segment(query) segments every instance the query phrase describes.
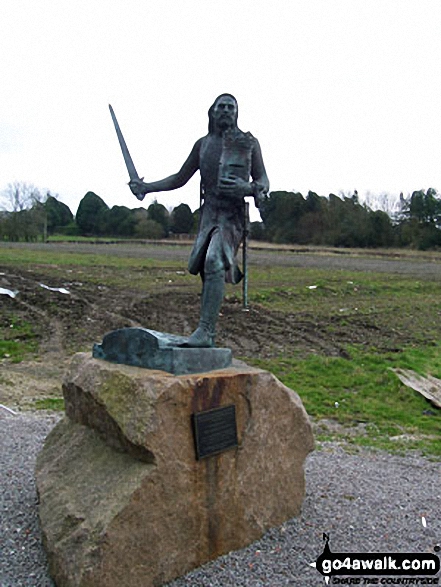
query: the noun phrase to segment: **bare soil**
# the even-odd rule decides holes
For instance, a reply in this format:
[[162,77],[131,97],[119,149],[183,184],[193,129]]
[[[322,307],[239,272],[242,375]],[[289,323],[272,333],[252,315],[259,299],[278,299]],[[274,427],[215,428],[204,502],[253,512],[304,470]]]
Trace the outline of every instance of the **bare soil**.
[[[29,408],[37,398],[59,396],[63,374],[73,353],[82,350],[90,350],[93,343],[101,340],[105,333],[116,328],[139,325],[152,329],[184,335],[190,334],[197,324],[200,300],[197,277],[193,287],[171,287],[166,290],[147,293],[130,287],[130,278],[126,287],[113,287],[88,280],[86,275],[81,282],[61,280],[55,286],[68,289],[68,294],[42,288],[41,283],[50,285],[45,267],[13,267],[0,264],[0,287],[20,292],[15,298],[0,295],[0,331],[6,332],[13,320],[19,319],[31,323],[39,343],[38,355],[16,364],[5,358],[0,363],[0,403],[11,407]],[[391,351],[398,350],[413,341],[414,333],[403,324],[398,328],[384,316],[357,314],[346,316],[332,314],[319,316],[300,310],[293,313],[278,311],[253,302],[248,311],[243,311],[239,288],[236,294],[227,294],[219,321],[217,345],[230,347],[237,358],[257,357],[266,358],[283,355],[306,355],[312,352],[333,356],[345,356],[348,343],[361,344]],[[418,279],[441,280],[439,258],[430,256],[388,258],[357,255],[341,255],[330,252],[296,252],[284,251],[281,255],[268,250],[252,250],[251,264],[271,267],[280,266],[384,272],[414,276]],[[74,247],[76,252],[90,252],[116,254],[164,259],[188,259],[189,247],[167,247],[116,245],[55,245],[64,250]]]

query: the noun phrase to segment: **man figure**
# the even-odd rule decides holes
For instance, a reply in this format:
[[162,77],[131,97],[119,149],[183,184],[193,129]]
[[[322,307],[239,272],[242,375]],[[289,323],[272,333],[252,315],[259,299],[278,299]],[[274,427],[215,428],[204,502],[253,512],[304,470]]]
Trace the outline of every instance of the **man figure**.
[[189,262],[189,271],[193,274],[200,274],[203,282],[201,309],[199,325],[187,341],[186,347],[214,347],[215,329],[224,294],[224,282],[237,283],[243,278],[236,261],[236,254],[243,236],[244,224],[244,197],[253,196],[257,206],[268,191],[269,185],[258,141],[249,133],[242,132],[237,125],[238,107],[236,99],[231,94],[221,94],[209,110],[209,133],[196,142],[188,158],[177,173],[159,181],[148,183],[137,180],[129,182],[132,191],[141,201],[147,193],[173,190],[185,185],[199,168],[201,177],[201,199],[203,203],[201,208],[199,230]]

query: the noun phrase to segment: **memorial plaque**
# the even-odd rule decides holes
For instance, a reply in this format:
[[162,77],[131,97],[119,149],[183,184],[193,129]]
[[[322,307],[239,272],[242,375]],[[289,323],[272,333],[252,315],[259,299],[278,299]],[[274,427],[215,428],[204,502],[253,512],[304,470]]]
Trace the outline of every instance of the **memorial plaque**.
[[206,411],[192,414],[196,452],[196,456],[198,460],[224,451],[238,446],[235,404],[223,407],[217,408]]

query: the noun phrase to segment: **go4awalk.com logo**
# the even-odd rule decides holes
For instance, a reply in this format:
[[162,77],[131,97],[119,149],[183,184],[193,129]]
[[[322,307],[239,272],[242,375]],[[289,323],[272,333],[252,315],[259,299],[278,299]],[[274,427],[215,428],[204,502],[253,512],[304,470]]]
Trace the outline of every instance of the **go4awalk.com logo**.
[[[323,552],[311,566],[315,567],[324,577],[327,585],[332,580],[332,584],[361,585],[440,585],[440,578],[434,576],[440,572],[440,559],[437,554],[425,553],[391,553],[387,554],[379,553],[362,554],[358,553],[336,553],[331,551],[329,544],[329,535],[323,534],[325,544]],[[436,551],[440,550],[437,546]]]

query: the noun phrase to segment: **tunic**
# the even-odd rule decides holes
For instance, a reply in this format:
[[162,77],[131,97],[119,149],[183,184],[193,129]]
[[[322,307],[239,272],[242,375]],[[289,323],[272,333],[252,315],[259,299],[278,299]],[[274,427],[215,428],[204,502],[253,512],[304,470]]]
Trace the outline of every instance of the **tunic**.
[[236,255],[243,237],[244,227],[244,198],[238,194],[230,194],[226,196],[219,188],[219,178],[234,175],[248,182],[252,171],[253,154],[256,144],[256,140],[251,134],[236,130],[221,137],[214,135],[208,135],[202,139],[199,157],[199,166],[201,177],[201,191],[203,199],[203,204],[201,208],[199,228],[188,266],[190,273],[194,274],[203,273],[207,251],[214,234],[218,236],[212,243],[216,243],[215,254],[220,259],[225,270],[225,280],[230,283],[236,284],[242,279],[243,275],[237,264]]

